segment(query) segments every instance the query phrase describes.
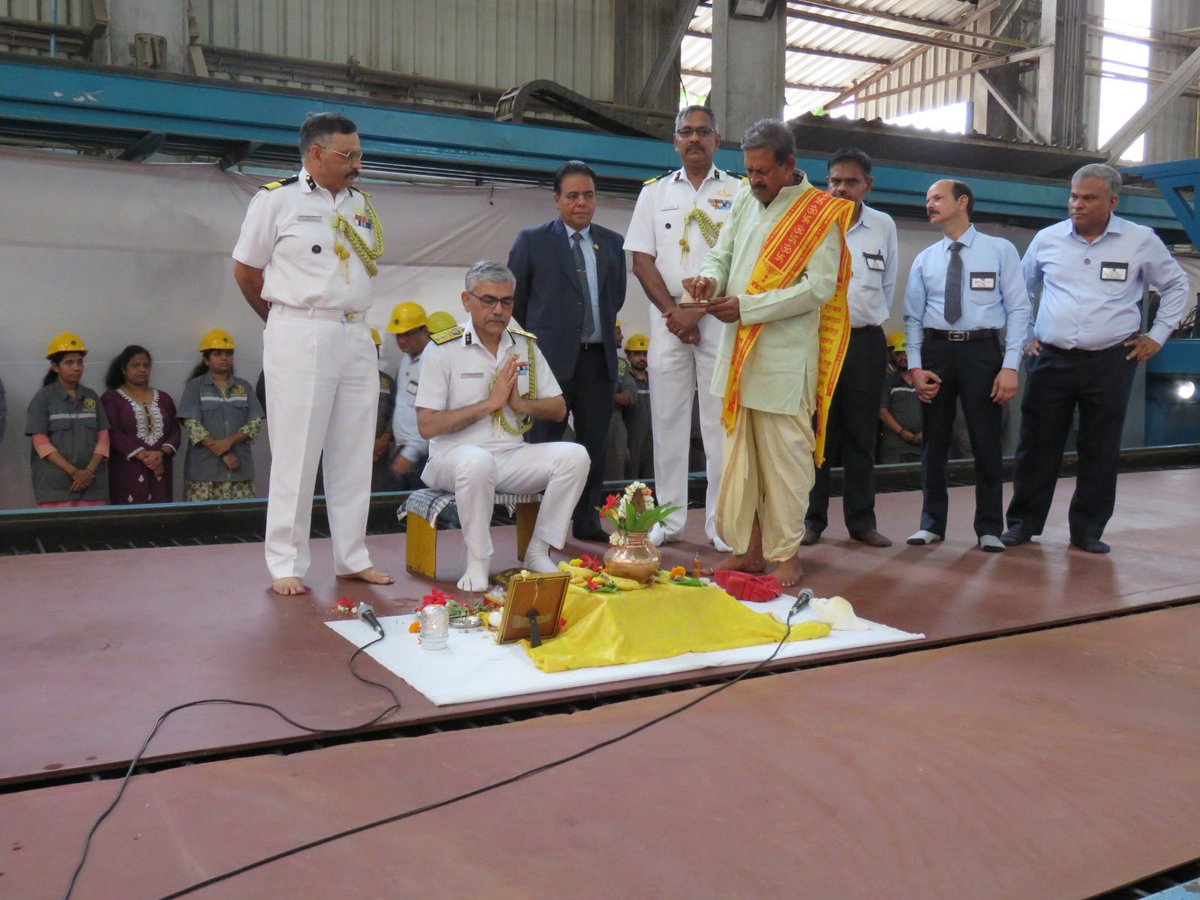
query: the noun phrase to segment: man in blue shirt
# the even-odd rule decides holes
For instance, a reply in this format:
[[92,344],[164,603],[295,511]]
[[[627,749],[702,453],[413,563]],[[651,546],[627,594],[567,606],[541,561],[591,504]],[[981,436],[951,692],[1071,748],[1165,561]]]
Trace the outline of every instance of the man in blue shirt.
[[[1078,409],[1078,477],[1069,512],[1070,545],[1091,553],[1109,553],[1110,547],[1100,539],[1114,508],[1118,461],[1125,414],[1137,365],[1154,355],[1177,325],[1186,306],[1189,289],[1187,276],[1151,229],[1114,216],[1121,186],[1121,175],[1109,166],[1093,163],[1076,171],[1071,183],[1068,220],[1043,229],[1033,239],[1023,259],[1023,272],[1031,293],[1041,286],[1039,309],[1026,352],[1030,356],[1014,482],[1014,495],[1007,512],[1007,530],[1001,537],[1006,546],[1023,545],[1042,532],[1052,502],[1066,438]],[[1155,320],[1147,334],[1140,333],[1142,322],[1140,302],[1148,286],[1159,288],[1161,299]]]
[[[975,200],[969,186],[959,181],[941,180],[927,190],[927,213],[931,223],[942,229],[943,239],[922,251],[912,263],[905,295],[904,312],[908,362],[917,394],[924,403],[922,482],[924,498],[920,529],[906,541],[911,545],[928,545],[945,538],[948,503],[945,471],[957,400],[961,398],[973,452],[976,478],[975,531],[981,550],[1002,552],[1002,407],[1017,393],[1017,367],[1032,311],[1016,249],[1009,241],[980,233],[969,223]],[[1000,342],[1000,330],[1006,331],[1004,348]]]

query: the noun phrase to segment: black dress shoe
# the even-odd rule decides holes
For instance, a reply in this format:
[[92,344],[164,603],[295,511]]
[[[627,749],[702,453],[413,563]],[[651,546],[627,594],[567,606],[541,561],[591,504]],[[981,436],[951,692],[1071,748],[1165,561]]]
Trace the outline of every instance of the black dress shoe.
[[1110,545],[1095,538],[1084,538],[1082,539],[1071,539],[1071,545],[1086,552],[1098,554],[1108,554],[1111,550]]
[[585,541],[608,542],[609,536],[599,525],[594,523],[589,525],[577,524],[572,528],[572,533],[575,540]]
[[823,529],[817,528],[806,528],[805,532],[800,542],[801,546],[811,546],[817,544],[823,532]]
[[1007,547],[1012,547],[1031,542],[1033,536],[1017,529],[1010,529],[1001,534],[999,540]]

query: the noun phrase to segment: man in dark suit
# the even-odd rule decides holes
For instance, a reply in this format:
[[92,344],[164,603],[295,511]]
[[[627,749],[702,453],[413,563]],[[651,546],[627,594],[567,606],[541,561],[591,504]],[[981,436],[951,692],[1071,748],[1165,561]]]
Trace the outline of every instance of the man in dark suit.
[[[586,486],[573,515],[573,535],[579,540],[607,540],[595,509],[602,501],[602,485],[608,430],[618,375],[614,323],[625,298],[626,276],[622,235],[592,223],[596,207],[595,172],[582,161],[568,161],[555,173],[554,200],[559,218],[519,232],[507,262],[516,277],[514,319],[539,338],[539,345],[558,382],[573,420],[576,438],[587,450],[591,463]],[[535,422],[528,438],[533,442],[560,441],[565,422]]]

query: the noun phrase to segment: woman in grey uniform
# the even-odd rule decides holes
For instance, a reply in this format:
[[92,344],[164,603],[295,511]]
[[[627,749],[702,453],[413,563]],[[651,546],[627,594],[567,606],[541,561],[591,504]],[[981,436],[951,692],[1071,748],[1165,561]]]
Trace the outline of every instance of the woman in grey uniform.
[[254,470],[250,444],[259,434],[264,413],[250,383],[233,375],[234,340],[222,329],[212,329],[199,342],[204,361],[198,364],[184,390],[178,411],[187,439],[188,449],[184,470],[184,500],[201,501],[249,498],[254,496]]
[[44,508],[106,505],[108,501],[108,483],[105,462],[109,454],[108,422],[97,393],[81,384],[87,350],[81,338],[65,331],[49,342],[46,356],[51,365],[41,388],[30,401],[27,412],[26,434],[32,439],[31,470],[35,498],[38,506]]

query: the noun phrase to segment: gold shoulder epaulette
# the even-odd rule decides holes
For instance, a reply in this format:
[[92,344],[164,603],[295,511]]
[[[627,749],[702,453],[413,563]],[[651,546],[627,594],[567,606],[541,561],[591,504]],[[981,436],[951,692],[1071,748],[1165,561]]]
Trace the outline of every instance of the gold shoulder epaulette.
[[262,185],[260,189],[269,190],[274,190],[279,188],[296,182],[299,180],[299,176],[293,176],[279,180]]
[[537,336],[520,328],[510,324],[507,329],[509,333],[525,337],[533,340],[537,340]]
[[433,334],[430,338],[435,344],[440,345],[446,343],[462,336],[465,330],[460,324]]
[[643,184],[648,185],[652,184],[671,174],[676,170],[671,169],[661,175],[653,177],[644,181]]

